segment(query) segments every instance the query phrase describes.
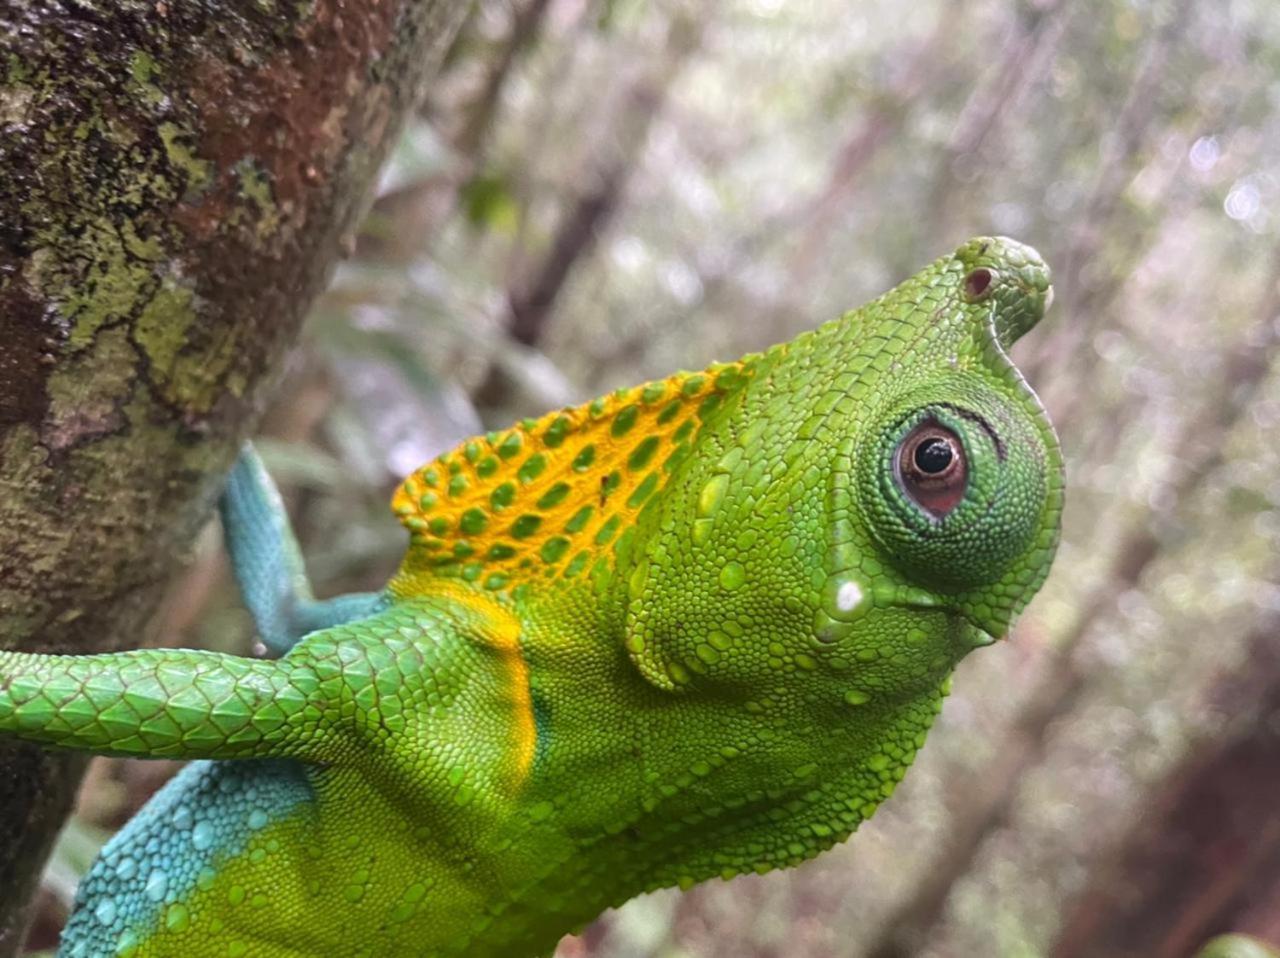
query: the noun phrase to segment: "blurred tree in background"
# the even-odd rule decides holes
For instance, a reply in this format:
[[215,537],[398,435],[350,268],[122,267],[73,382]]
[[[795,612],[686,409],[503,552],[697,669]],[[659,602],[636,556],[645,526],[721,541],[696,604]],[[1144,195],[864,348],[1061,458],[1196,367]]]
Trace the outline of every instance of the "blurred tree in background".
[[[561,945],[560,958],[1020,956],[1182,958],[1219,932],[1240,930],[1280,944],[1280,377],[1280,16],[1271,0],[952,0],[783,3],[779,0],[481,0],[449,55],[444,79],[404,135],[363,233],[290,358],[260,443],[288,494],[315,580],[336,591],[379,587],[396,563],[405,539],[385,505],[395,479],[476,429],[786,339],[874,296],[975,233],[1006,233],[1036,245],[1055,269],[1056,306],[1015,356],[1049,406],[1068,451],[1069,495],[1063,547],[1049,583],[1006,642],[967,659],[931,741],[897,795],[852,841],[802,869],[641,898]],[[173,771],[167,764],[98,761],[45,884],[46,907],[32,946],[48,945],[88,854]],[[155,625],[154,642],[247,651],[253,639],[211,530]]]

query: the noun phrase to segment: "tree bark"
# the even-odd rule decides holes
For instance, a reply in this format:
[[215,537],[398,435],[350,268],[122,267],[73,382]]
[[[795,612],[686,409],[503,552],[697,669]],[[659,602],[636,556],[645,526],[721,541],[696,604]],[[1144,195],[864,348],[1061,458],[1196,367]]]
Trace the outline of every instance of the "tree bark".
[[[373,175],[466,5],[446,0],[312,0],[302,3],[146,0],[34,0],[0,5],[0,647],[85,653],[134,645],[176,560],[208,515],[222,476],[253,419],[270,376],[365,206]],[[26,919],[25,906],[57,829],[73,798],[81,761],[23,746],[0,746],[0,957],[16,953]]]

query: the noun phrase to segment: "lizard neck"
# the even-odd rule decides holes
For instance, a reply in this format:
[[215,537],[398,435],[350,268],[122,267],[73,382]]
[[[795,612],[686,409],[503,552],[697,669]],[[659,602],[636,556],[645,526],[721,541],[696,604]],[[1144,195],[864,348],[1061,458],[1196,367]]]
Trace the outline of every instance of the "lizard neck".
[[751,689],[705,682],[669,689],[649,681],[626,646],[626,601],[591,602],[562,593],[560,601],[523,610],[520,642],[528,673],[537,742],[524,802],[555,802],[564,824],[578,834],[615,834],[623,828],[646,828],[648,823],[678,824],[689,817],[717,818],[752,803],[772,807],[812,790],[816,783],[869,774],[863,806],[886,797],[884,772],[907,766],[941,703],[951,660],[907,693],[856,703],[833,687],[829,694],[800,695],[784,673]]
[[516,891],[493,905],[502,913],[469,947],[491,946],[502,954],[503,936],[559,916],[556,926],[575,925],[643,891],[798,864],[848,836],[896,786],[941,704],[942,682],[918,697],[861,712],[798,708],[782,688],[762,688],[757,696],[741,697],[716,688],[660,689],[643,677],[623,645],[625,610],[614,608],[584,620],[562,607],[530,610],[522,629],[522,647],[528,666],[538,741],[533,767],[507,827],[514,837],[545,829],[559,837],[544,844],[541,859],[506,884]]

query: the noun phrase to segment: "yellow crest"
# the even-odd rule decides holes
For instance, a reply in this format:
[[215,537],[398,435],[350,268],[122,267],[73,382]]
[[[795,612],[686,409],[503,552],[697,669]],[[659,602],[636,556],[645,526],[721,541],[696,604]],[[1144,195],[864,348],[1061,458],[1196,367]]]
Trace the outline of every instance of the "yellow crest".
[[393,499],[392,508],[411,533],[410,549],[389,588],[401,596],[431,591],[431,580],[441,576],[458,577],[493,591],[520,595],[520,587],[536,580],[571,579],[621,547],[641,510],[650,502],[687,451],[704,418],[719,405],[724,394],[741,386],[750,376],[755,357],[713,366],[700,373],[685,373],[618,392],[575,408],[567,408],[467,442],[406,477]]

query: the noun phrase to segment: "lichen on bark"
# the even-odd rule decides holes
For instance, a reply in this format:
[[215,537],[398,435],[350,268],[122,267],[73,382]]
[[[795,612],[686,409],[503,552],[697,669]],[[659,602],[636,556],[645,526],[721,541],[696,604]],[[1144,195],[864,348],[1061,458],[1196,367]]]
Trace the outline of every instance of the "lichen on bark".
[[[175,560],[207,517],[219,480],[252,420],[269,377],[367,201],[372,175],[467,5],[447,0],[316,0],[310,3],[144,0],[36,0],[0,7],[0,646],[88,652],[134,644]],[[16,952],[23,923],[23,907],[61,817],[72,799],[78,766],[73,758],[0,745],[0,957]]]

